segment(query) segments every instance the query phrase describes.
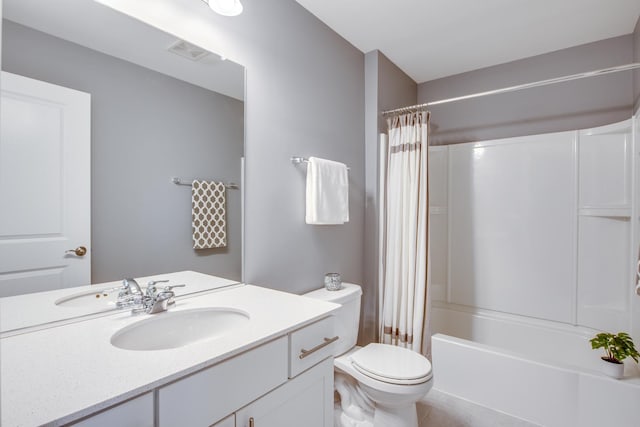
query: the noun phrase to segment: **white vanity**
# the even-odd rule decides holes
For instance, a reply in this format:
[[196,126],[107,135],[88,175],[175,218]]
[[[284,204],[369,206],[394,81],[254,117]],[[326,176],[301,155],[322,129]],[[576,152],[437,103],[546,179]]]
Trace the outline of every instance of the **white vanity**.
[[[62,425],[97,426],[243,426],[248,427],[331,426],[333,410],[333,364],[331,356],[334,334],[332,314],[338,305],[250,285],[243,285],[180,299],[167,313],[133,316],[127,310],[100,317],[3,337],[0,343],[2,426]],[[157,334],[170,341],[172,335],[190,334],[188,323],[181,322],[177,331],[167,315],[208,311],[243,313],[247,321],[231,323],[226,331],[226,320],[221,316],[217,335],[186,344],[177,339],[178,347],[161,350],[124,350],[113,345],[111,339],[118,331],[129,330],[135,322],[158,323]]]

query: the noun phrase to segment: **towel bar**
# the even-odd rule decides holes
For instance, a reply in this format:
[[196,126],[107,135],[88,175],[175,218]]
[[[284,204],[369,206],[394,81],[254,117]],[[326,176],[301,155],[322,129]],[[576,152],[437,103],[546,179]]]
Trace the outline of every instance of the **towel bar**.
[[[309,162],[308,158],[297,156],[292,156],[291,159],[290,159],[293,164],[308,163]],[[347,170],[350,170],[349,166],[348,168],[347,166]]]
[[[184,179],[177,177],[171,177],[171,182],[177,185],[191,186],[194,179]],[[230,189],[237,189],[239,188],[238,184],[231,182],[227,182],[229,183],[225,183],[225,188]]]

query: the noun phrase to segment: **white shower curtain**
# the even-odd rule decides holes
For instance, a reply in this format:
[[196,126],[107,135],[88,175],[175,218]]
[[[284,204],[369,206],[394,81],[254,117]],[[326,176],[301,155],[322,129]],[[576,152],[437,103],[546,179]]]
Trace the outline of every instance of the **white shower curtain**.
[[429,112],[421,111],[388,118],[389,136],[388,146],[381,154],[381,172],[385,177],[381,190],[381,231],[383,235],[380,253],[380,261],[382,265],[380,279],[380,336],[382,342],[405,347],[430,357],[429,298],[429,252],[428,159],[428,132]]

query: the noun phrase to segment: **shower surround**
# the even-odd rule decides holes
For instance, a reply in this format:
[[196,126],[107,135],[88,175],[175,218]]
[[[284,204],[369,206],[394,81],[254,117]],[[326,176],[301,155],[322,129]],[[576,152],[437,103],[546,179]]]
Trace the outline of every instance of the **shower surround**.
[[635,295],[635,270],[638,254],[638,146],[633,137],[639,133],[636,119],[592,129],[536,135],[430,148],[430,198],[433,307],[432,311],[433,349],[435,388],[542,425],[599,425],[614,412],[619,425],[634,425],[636,402],[640,400],[640,372],[632,363],[627,366],[625,379],[618,381],[604,377],[598,371],[599,352],[591,350],[588,340],[598,331],[627,331],[640,343],[640,297]]

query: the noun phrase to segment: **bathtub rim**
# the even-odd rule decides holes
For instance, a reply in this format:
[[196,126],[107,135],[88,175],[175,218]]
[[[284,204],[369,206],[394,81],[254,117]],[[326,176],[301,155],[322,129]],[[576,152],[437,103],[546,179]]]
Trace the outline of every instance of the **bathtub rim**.
[[[431,309],[453,312],[454,315],[459,314],[468,315],[475,319],[502,323],[509,326],[531,328],[542,334],[551,333],[564,336],[569,340],[577,340],[584,341],[585,356],[597,363],[601,356],[600,352],[591,349],[588,341],[601,331],[593,328],[531,317],[450,303],[433,301]],[[524,360],[528,360],[545,365],[593,375],[604,375],[599,369],[583,365],[579,362],[572,363],[571,361],[558,359],[539,354],[531,354],[507,347],[455,335],[445,331],[437,331],[431,336],[441,335],[465,341],[474,345],[480,345],[486,350],[498,354],[504,354]],[[624,361],[626,371],[632,373],[616,381],[628,381],[632,380],[640,385],[640,365],[629,358]],[[436,316],[432,310],[431,315],[431,324]],[[586,356],[587,352],[593,352],[593,357]]]

